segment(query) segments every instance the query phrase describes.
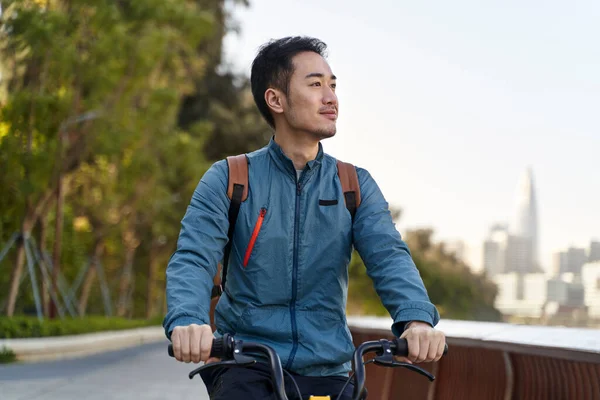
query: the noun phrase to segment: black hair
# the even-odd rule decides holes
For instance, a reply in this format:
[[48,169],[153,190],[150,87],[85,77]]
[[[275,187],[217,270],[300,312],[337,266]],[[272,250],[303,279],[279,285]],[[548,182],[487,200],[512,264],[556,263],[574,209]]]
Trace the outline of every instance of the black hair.
[[294,70],[292,62],[292,58],[299,53],[308,51],[313,52],[325,57],[327,45],[319,39],[301,36],[296,36],[272,40],[263,45],[260,49],[252,64],[251,73],[251,88],[254,100],[260,112],[270,126],[275,128],[274,119],[266,103],[264,96],[267,88],[272,87],[281,90],[287,95],[289,90],[289,83]]

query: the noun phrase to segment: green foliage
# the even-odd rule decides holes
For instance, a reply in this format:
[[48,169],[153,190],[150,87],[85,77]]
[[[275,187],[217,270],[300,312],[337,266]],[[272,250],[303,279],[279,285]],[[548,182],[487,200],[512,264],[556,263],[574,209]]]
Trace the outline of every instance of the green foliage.
[[[432,230],[419,230],[408,232],[405,239],[417,268],[428,292],[430,299],[435,305],[443,318],[468,320],[501,321],[501,315],[493,306],[497,291],[495,285],[484,276],[471,272],[468,266],[452,254],[445,250],[443,243],[435,244],[431,242]],[[366,269],[359,255],[354,252],[349,271],[350,276],[349,303],[348,312],[358,314],[366,314],[382,316],[390,315],[381,303],[373,287],[373,283],[366,273]]]
[[14,352],[10,349],[4,346],[0,349],[0,364],[6,363],[10,363],[16,361],[16,356]]
[[252,97],[248,80],[229,73],[210,72],[209,78],[197,83],[197,91],[191,96],[185,97],[179,117],[180,125],[184,128],[195,121],[200,120],[208,120],[213,121],[213,130],[207,139],[203,151],[209,159],[221,159],[228,155],[239,154],[262,147],[272,135],[272,131],[257,110]]
[[11,318],[4,317],[0,317],[0,339],[21,338],[30,338],[71,335],[105,331],[129,329],[152,326],[160,326],[161,318],[145,319],[131,319],[112,317],[103,317],[67,318],[63,320],[45,320],[41,322],[35,317],[16,316]]
[[349,267],[349,279],[348,298],[347,313],[355,315],[389,316],[388,312],[381,302],[374,288],[373,283],[367,273],[366,268],[358,252],[354,251]]

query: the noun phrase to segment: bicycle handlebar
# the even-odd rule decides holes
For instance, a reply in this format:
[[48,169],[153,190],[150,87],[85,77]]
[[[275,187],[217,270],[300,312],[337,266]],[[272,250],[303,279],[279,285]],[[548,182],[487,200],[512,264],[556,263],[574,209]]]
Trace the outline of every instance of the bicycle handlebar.
[[[375,352],[380,356],[374,360],[377,364],[387,366],[404,366],[412,370],[420,373],[426,376],[431,380],[435,379],[432,375],[421,369],[410,364],[398,363],[393,360],[393,356],[407,357],[409,352],[407,339],[396,338],[390,341],[385,339],[377,341],[370,341],[362,343],[356,350],[352,360],[352,364],[355,375],[355,385],[353,395],[353,400],[360,400],[365,390],[365,365],[363,362],[363,357],[366,353]],[[445,344],[443,355],[447,355],[448,345]]]
[[[209,357],[219,358],[223,360],[236,360],[232,363],[226,363],[230,366],[240,366],[253,364],[256,361],[245,357],[242,354],[246,352],[251,353],[262,353],[266,355],[268,359],[276,395],[283,400],[288,400],[285,391],[283,372],[280,359],[276,352],[271,347],[259,343],[249,342],[245,342],[241,340],[236,340],[230,335],[226,333],[222,337],[213,339]],[[174,357],[173,345],[169,343],[168,350],[168,354],[172,357]],[[201,369],[205,367],[202,367],[190,373],[190,379]]]
[[[235,340],[230,334],[225,334],[221,338],[214,338],[211,348],[210,357],[219,358],[223,360],[236,360],[224,362],[230,366],[240,366],[253,364],[255,360],[244,357],[242,353],[264,353],[268,358],[276,394],[280,400],[288,400],[285,392],[283,372],[280,360],[277,354],[271,347],[258,343]],[[370,341],[362,343],[355,351],[352,361],[355,384],[353,395],[353,400],[359,400],[365,397],[365,368],[362,357],[367,353],[375,352],[380,356],[375,359],[376,364],[387,366],[404,366],[428,376],[431,381],[435,378],[431,375],[417,367],[409,364],[401,364],[394,361],[393,356],[407,357],[409,352],[407,339],[396,338],[392,340],[382,339],[378,341]],[[173,345],[168,344],[168,356],[174,357]],[[190,373],[190,379],[202,369],[206,367],[206,365]],[[447,355],[448,347],[445,343],[443,355]]]

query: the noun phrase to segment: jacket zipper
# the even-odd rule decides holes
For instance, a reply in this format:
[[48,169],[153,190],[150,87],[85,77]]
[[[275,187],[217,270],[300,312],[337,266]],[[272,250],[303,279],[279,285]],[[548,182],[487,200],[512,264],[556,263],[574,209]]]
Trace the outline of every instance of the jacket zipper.
[[246,267],[248,265],[252,251],[259,233],[267,211],[266,208],[261,208],[259,216],[257,220],[247,248],[243,262],[243,266]]
[[297,296],[298,257],[299,225],[300,208],[299,207],[301,191],[301,187],[300,182],[298,182],[296,188],[295,214],[294,235],[293,267],[292,292],[292,297],[290,306],[291,320],[293,339],[293,346],[287,363],[285,368],[290,369],[296,354],[298,345],[298,339],[297,324],[295,312],[295,308]]

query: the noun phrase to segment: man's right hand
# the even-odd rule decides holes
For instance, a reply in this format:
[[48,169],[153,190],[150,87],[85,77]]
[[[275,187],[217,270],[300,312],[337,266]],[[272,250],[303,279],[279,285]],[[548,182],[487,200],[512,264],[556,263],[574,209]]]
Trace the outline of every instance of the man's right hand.
[[182,361],[188,363],[192,362],[197,363],[203,360],[206,364],[220,360],[216,358],[209,358],[214,336],[212,332],[211,326],[207,324],[203,325],[192,324],[188,326],[179,326],[174,328],[171,334],[171,339],[173,347],[174,356],[178,361]]

